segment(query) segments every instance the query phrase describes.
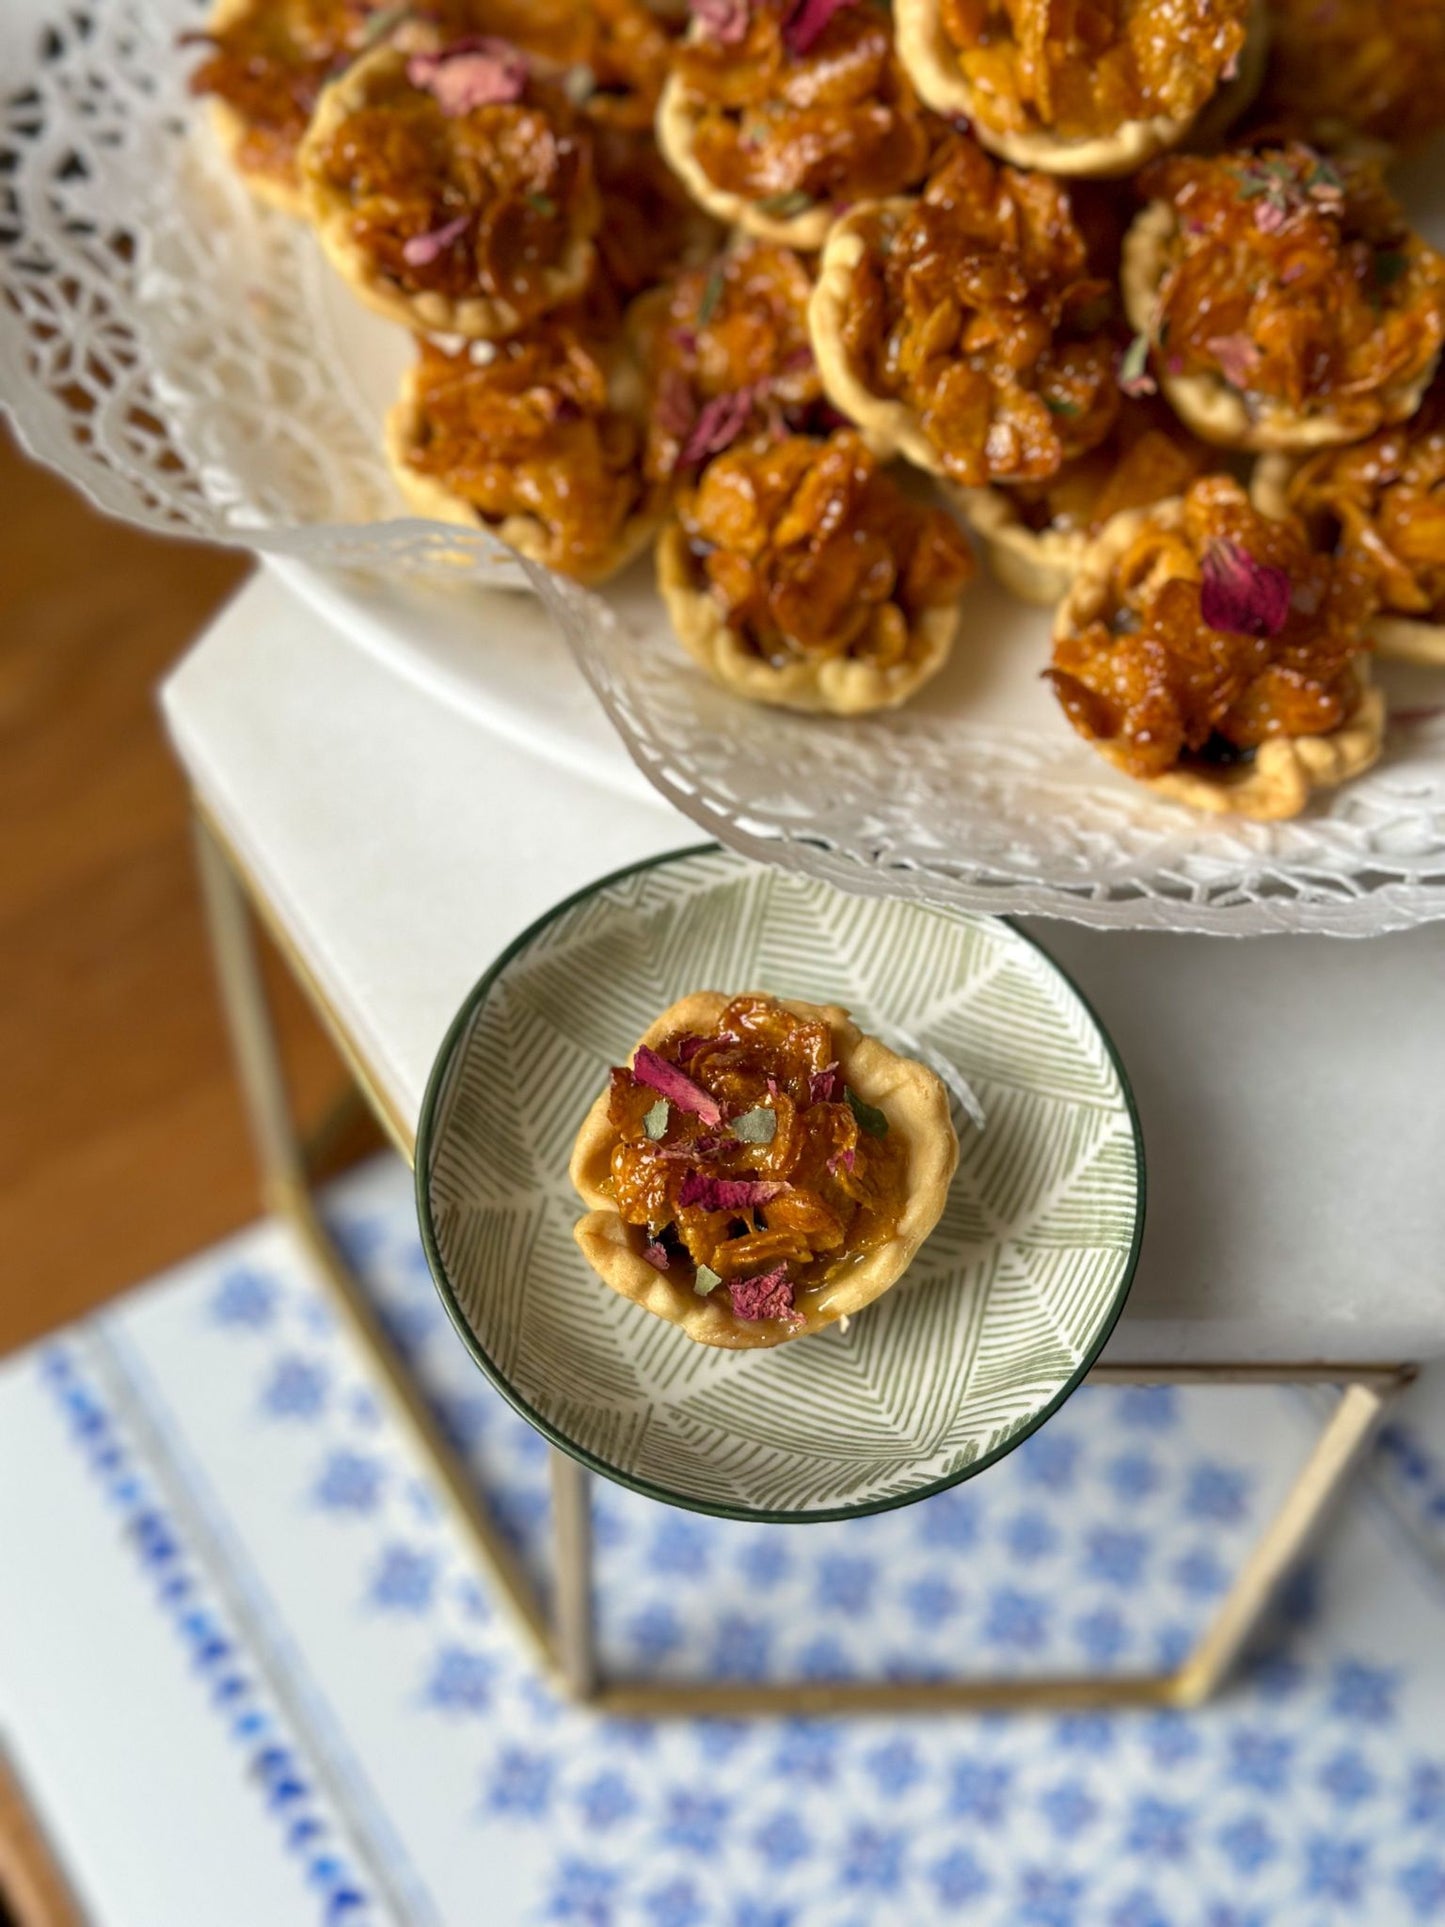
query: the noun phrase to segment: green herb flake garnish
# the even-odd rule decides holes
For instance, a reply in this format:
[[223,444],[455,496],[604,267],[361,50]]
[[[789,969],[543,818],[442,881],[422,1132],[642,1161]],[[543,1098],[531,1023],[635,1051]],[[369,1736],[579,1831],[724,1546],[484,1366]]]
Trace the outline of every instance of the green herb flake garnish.
[[1391,287],[1407,273],[1409,266],[1408,257],[1404,253],[1392,250],[1377,252],[1374,257],[1373,266],[1374,278],[1377,285],[1384,288]]
[[571,104],[579,107],[585,105],[595,92],[597,84],[595,74],[589,66],[579,63],[568,68],[563,77],[563,88]]
[[357,46],[359,51],[369,50],[386,37],[407,18],[409,8],[404,5],[384,6],[366,18]]
[[537,213],[545,218],[551,218],[557,214],[557,204],[550,196],[539,192],[529,192],[525,197],[529,206]]
[[732,1121],[730,1128],[733,1137],[744,1143],[765,1145],[771,1143],[775,1135],[777,1120],[775,1111],[765,1106],[759,1106],[748,1111]]
[[721,1276],[704,1264],[699,1264],[696,1268],[694,1291],[698,1296],[706,1296],[723,1282]]
[[670,1107],[667,1098],[659,1098],[644,1115],[643,1128],[647,1137],[654,1141],[660,1140],[665,1136],[670,1114]]
[[1150,347],[1148,336],[1141,332],[1133,337],[1124,355],[1120,368],[1120,385],[1140,382],[1147,372]]
[[870,1136],[879,1137],[887,1135],[889,1128],[888,1119],[882,1111],[861,1099],[851,1087],[845,1087],[846,1100],[861,1131]]
[[758,208],[766,214],[783,218],[790,218],[808,211],[814,206],[813,198],[799,189],[767,197],[757,203]]
[[1067,397],[1048,395],[1044,397],[1046,406],[1051,414],[1070,418],[1079,416],[1082,411],[1080,405]]
[[713,319],[724,290],[724,271],[721,262],[715,262],[708,275],[697,310],[696,322],[699,327],[706,327]]

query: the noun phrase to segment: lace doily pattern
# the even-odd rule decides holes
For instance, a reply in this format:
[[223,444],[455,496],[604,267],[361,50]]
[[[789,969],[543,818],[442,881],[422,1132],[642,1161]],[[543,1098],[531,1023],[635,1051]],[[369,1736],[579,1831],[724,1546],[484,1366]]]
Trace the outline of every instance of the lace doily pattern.
[[[517,581],[518,562],[483,533],[403,519],[381,454],[377,414],[335,338],[309,233],[254,204],[223,162],[185,85],[188,62],[175,40],[202,17],[189,0],[8,0],[0,23],[0,393],[29,451],[70,478],[100,508],[150,529],[291,556],[316,565]],[[633,759],[664,796],[727,845],[865,894],[899,893],[972,909],[1055,915],[1099,925],[1245,934],[1290,930],[1369,935],[1445,916],[1445,717],[1421,714],[1396,729],[1382,765],[1292,824],[1268,826],[1206,822],[1123,788],[1066,729],[1000,729],[931,717],[926,707],[842,726],[746,707],[710,685],[664,639],[661,618],[626,623],[608,603],[526,566]]]

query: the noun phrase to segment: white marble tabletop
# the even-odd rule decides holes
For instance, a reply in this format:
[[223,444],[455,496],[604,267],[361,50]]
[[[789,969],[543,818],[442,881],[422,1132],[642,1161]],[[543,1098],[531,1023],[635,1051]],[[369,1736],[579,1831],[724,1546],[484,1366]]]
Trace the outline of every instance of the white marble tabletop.
[[[1149,1219],[1140,1274],[1108,1355],[1118,1362],[1262,1361],[1395,1362],[1445,1353],[1445,924],[1367,941],[1291,936],[1242,940],[1089,930],[1037,920],[1030,930],[1077,979],[1115,1039],[1136,1090],[1147,1144]],[[434,1053],[464,993],[511,938],[563,895],[637,857],[698,841],[696,829],[668,805],[622,798],[535,757],[403,681],[265,576],[238,597],[170,678],[162,698],[173,738],[193,784],[250,869],[401,1117],[415,1121]]]

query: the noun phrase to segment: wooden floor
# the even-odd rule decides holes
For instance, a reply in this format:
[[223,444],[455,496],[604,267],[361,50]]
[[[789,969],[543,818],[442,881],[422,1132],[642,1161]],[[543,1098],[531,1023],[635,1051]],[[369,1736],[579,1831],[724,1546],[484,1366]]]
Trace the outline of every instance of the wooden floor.
[[[153,541],[93,513],[60,482],[27,462],[0,431],[0,858],[0,1353],[71,1317],[252,1218],[257,1207],[253,1171],[212,986],[191,866],[183,785],[164,742],[154,702],[155,684],[246,574],[243,560],[186,543]],[[308,1099],[331,1081],[329,1052],[283,990],[283,1028],[293,1041],[297,1090]]]

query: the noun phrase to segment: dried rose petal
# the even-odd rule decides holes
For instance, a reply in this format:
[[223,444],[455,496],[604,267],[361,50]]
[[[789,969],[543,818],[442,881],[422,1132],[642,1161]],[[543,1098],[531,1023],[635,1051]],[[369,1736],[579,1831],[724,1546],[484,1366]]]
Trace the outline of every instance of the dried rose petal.
[[856,1163],[856,1151],[851,1146],[832,1155],[827,1161],[827,1168],[830,1174],[836,1175],[839,1167],[851,1173]]
[[659,1092],[680,1110],[699,1117],[708,1126],[719,1126],[723,1120],[719,1103],[679,1069],[650,1048],[643,1046],[636,1051],[631,1073],[637,1081]]
[[685,1065],[711,1040],[703,1034],[689,1033],[676,1040],[675,1047],[679,1062]]
[[725,1179],[694,1172],[685,1177],[678,1193],[678,1208],[696,1207],[714,1211],[741,1211],[761,1208],[790,1188],[780,1181]]
[[1237,332],[1208,339],[1204,345],[1216,361],[1226,381],[1238,390],[1246,390],[1261,361],[1261,353],[1256,343],[1247,335]]
[[[669,368],[664,370],[658,382],[653,409],[655,423],[662,433],[680,440],[688,435],[696,416],[690,385],[678,369]],[[704,1040],[697,1039],[694,1048]]]
[[794,1293],[785,1266],[780,1266],[773,1271],[754,1278],[731,1280],[728,1289],[734,1315],[749,1322],[759,1322],[780,1317],[791,1323],[801,1323],[794,1313]]
[[750,0],[689,0],[689,11],[705,36],[723,45],[738,45],[745,39],[750,21]]
[[679,453],[679,463],[684,466],[700,463],[725,450],[738,438],[746,426],[758,395],[758,387],[750,385],[713,398],[700,411]]
[[784,21],[782,30],[785,47],[793,56],[804,56],[810,51],[836,12],[854,4],[856,0],[797,0]]
[[835,1061],[822,1071],[810,1075],[810,1103],[839,1102],[842,1094],[842,1081],[838,1074],[838,1065]]
[[1285,201],[1272,195],[1266,195],[1256,201],[1254,211],[1255,226],[1265,234],[1277,234],[1288,224],[1289,208]]
[[431,264],[457,239],[467,230],[471,217],[464,212],[435,230],[409,238],[403,245],[402,256],[406,264],[413,267],[424,267]]
[[1210,542],[1202,560],[1201,613],[1207,626],[1223,632],[1271,638],[1280,634],[1290,616],[1291,582],[1286,570],[1256,561],[1246,550],[1232,541],[1220,539]]
[[644,1247],[642,1254],[645,1261],[659,1272],[667,1272],[670,1267],[669,1255],[661,1241],[653,1241]]
[[455,43],[436,54],[415,54],[407,62],[407,78],[413,86],[431,93],[447,116],[456,118],[480,106],[514,102],[521,97],[526,85],[528,70],[525,57],[505,40],[476,36]]

